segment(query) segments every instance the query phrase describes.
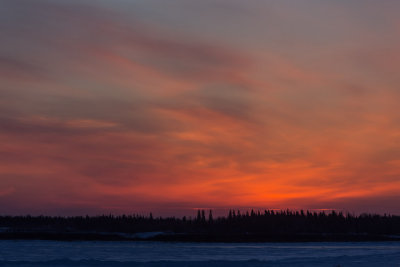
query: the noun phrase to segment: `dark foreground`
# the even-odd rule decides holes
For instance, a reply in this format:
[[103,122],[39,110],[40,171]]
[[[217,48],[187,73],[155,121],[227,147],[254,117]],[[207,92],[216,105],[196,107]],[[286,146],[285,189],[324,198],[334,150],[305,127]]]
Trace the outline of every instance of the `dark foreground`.
[[127,216],[66,217],[28,216],[0,216],[0,239],[7,240],[15,239],[38,240],[67,240],[137,241],[202,242],[319,242],[382,241],[400,241],[400,217],[389,215],[374,215],[366,214],[358,216],[333,212],[329,213],[304,212],[300,211],[295,212],[289,211],[274,212],[266,210],[262,212],[248,212],[242,215],[240,212],[230,211],[227,217],[213,218],[211,210],[206,216],[206,211],[198,211],[196,218],[154,218],[151,214],[147,217],[135,215]]
[[124,233],[118,233],[68,232],[42,232],[6,232],[0,233],[0,240],[47,240],[70,241],[154,241],[177,242],[222,242],[226,243],[237,242],[235,243],[250,242],[356,242],[379,241],[400,241],[400,236],[381,235],[361,234],[274,234],[257,234],[253,233],[245,234],[217,234],[169,233],[159,233],[147,232],[129,235]]
[[118,266],[167,267],[171,266],[184,267],[206,267],[265,266],[287,267],[292,266],[322,267],[355,266],[365,267],[372,266],[399,266],[400,260],[400,242],[342,242],[284,243],[186,243],[175,242],[171,243],[161,242],[131,242],[73,241],[65,242],[61,241],[17,240],[0,240],[0,266],[28,267],[49,266],[55,267],[84,266]]

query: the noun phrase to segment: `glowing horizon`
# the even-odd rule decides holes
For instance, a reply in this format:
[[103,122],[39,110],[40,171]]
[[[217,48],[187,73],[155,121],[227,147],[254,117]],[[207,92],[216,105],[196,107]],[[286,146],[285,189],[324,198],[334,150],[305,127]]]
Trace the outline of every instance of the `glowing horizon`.
[[4,0],[0,5],[0,36],[0,210],[0,214],[47,214],[66,215],[151,212],[164,215],[184,214],[200,207],[219,210],[256,208],[263,209],[334,209],[358,213],[367,212],[400,214],[400,142],[400,75],[400,21],[398,14],[400,1],[333,1],[311,0],[270,2],[229,0],[211,1],[180,0],[116,1],[24,1]]

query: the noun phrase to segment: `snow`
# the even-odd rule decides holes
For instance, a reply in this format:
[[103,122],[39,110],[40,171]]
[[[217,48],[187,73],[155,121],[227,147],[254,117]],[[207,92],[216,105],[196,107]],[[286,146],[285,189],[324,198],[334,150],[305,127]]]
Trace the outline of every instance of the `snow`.
[[90,241],[78,242],[44,241],[10,241],[2,240],[0,244],[0,266],[133,266],[205,266],[209,267],[218,266],[347,266],[400,266],[400,242],[330,243],[205,243],[173,243],[151,242],[94,242]]
[[163,232],[139,232],[141,233],[137,233],[132,236],[135,238],[147,239],[150,238],[155,237],[160,235],[164,235],[167,233]]

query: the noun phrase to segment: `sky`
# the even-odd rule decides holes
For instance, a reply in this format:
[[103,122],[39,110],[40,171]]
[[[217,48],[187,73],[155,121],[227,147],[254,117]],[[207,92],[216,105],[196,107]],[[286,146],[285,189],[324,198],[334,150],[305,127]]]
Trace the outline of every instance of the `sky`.
[[400,23],[400,1],[312,0],[289,1],[237,0],[114,0],[2,0],[0,8],[0,214],[81,215],[147,213],[163,216],[193,215],[198,208],[222,211],[229,209],[333,209],[354,213],[366,212],[400,214]]

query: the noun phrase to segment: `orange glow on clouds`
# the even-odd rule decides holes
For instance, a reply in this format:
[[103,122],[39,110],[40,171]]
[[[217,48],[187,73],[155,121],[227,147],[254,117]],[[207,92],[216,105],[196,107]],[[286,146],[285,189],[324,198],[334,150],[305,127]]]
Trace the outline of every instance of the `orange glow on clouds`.
[[[130,3],[123,1],[104,2],[88,1],[83,4],[78,1],[17,1],[9,1],[0,3],[0,14],[7,22],[0,26],[0,32],[5,35],[0,45],[0,214],[53,214],[62,215],[145,212],[166,215],[194,214],[195,209],[202,207],[224,210],[229,208],[248,209],[336,209],[354,212],[399,213],[400,167],[400,101],[398,70],[400,66],[398,48],[400,43],[398,11],[400,4],[393,2],[384,7],[370,0],[363,4],[304,0],[302,4],[223,1],[218,9],[208,2],[173,0],[175,9],[159,0]],[[28,14],[22,18],[17,14]]]

